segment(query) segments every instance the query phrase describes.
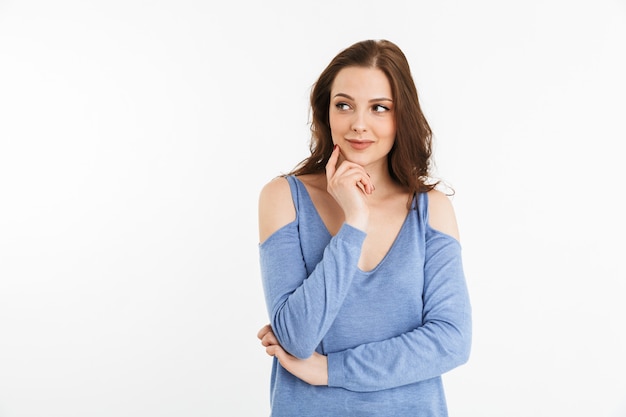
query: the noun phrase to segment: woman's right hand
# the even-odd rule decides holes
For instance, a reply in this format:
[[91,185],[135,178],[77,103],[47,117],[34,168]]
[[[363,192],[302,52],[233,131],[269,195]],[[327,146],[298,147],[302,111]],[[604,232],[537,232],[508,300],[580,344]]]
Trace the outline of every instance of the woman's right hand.
[[362,166],[345,160],[339,162],[340,156],[340,149],[336,145],[326,165],[327,190],[343,210],[345,218],[345,222],[355,227],[364,231],[366,230],[369,217],[369,210],[366,197],[374,191],[374,187],[368,174]]

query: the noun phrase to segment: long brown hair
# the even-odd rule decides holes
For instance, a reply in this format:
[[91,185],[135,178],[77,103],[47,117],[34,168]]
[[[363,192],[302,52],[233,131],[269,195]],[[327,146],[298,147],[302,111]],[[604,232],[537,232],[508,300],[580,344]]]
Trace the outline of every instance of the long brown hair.
[[406,57],[397,45],[387,40],[366,40],[354,44],[340,52],[327,66],[313,86],[310,96],[311,114],[311,127],[310,156],[302,161],[289,175],[300,175],[324,172],[326,164],[333,150],[333,145],[329,120],[330,93],[333,82],[339,71],[351,66],[382,69],[390,84],[394,102],[396,129],[396,136],[393,147],[388,155],[388,163],[390,176],[401,185],[406,187],[413,193],[431,191],[439,182],[433,182],[430,175],[432,148],[432,132],[420,106],[416,87]]

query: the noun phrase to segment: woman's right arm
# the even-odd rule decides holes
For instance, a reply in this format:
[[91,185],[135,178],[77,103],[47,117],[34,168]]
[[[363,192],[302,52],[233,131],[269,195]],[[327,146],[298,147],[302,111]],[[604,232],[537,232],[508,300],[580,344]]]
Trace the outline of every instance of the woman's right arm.
[[365,233],[361,230],[344,223],[340,230],[330,241],[324,251],[322,259],[309,276],[306,269],[302,251],[295,209],[289,185],[285,178],[278,178],[268,183],[262,190],[259,199],[259,209],[260,263],[264,292],[272,329],[281,346],[289,353],[299,358],[306,358],[311,356],[332,324],[344,300],[357,268]]

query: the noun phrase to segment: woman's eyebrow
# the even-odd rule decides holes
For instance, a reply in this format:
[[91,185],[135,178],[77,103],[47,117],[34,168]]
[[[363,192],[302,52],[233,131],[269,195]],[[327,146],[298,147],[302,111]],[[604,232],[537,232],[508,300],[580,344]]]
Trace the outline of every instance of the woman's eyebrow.
[[370,102],[387,101],[393,102],[394,101],[390,98],[382,97],[378,98],[375,98],[368,101]]
[[[390,98],[384,97],[378,97],[380,98],[376,98],[368,100],[368,102],[388,101],[392,102],[394,101]],[[343,97],[346,98],[350,100],[354,100],[354,98],[347,94],[343,93],[338,93],[333,96],[333,98],[339,97]]]
[[339,97],[343,97],[352,100],[354,100],[354,98],[347,94],[343,93],[337,93],[333,98]]

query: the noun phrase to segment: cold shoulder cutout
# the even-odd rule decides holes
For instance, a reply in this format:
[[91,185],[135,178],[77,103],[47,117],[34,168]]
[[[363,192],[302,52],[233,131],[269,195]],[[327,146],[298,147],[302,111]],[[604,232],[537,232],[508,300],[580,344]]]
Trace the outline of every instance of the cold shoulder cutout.
[[272,235],[279,230],[295,220],[296,212],[290,186],[285,178],[281,177],[277,177],[266,184],[261,191],[259,197],[258,209],[259,235],[259,242],[263,243]]
[[432,190],[426,194],[427,198],[426,199],[427,201],[425,209],[427,212],[427,216],[426,220],[429,227],[451,237],[460,242],[460,238],[455,214],[453,206],[447,195],[437,190]]

